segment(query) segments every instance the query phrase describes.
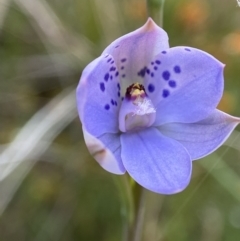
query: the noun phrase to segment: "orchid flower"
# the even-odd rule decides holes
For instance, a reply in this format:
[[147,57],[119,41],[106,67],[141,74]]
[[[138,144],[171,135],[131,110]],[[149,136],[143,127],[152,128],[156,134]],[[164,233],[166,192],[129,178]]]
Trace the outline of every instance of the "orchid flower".
[[106,170],[115,174],[123,174],[127,171],[132,178],[143,187],[157,193],[166,194],[171,194],[179,192],[186,188],[190,181],[192,169],[192,161],[210,154],[222,144],[240,121],[240,119],[224,113],[216,108],[222,96],[224,84],[223,71],[224,65],[208,53],[191,47],[177,47],[169,48],[167,33],[155,24],[150,17],[147,22],[140,28],[115,40],[103,51],[102,55],[89,64],[83,71],[77,90],[77,104],[85,141],[90,152],[100,165]]

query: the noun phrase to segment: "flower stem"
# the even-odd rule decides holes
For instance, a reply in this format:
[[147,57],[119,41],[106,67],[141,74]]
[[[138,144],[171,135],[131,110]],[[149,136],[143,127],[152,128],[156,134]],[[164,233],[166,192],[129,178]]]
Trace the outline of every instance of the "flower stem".
[[129,240],[129,236],[130,228],[132,225],[134,218],[134,199],[131,186],[129,182],[129,178],[127,175],[117,176],[114,175],[112,176],[118,190],[121,204],[121,208],[122,226],[122,241],[127,241]]
[[160,16],[160,26],[163,27],[163,23],[164,13],[164,6],[165,0],[161,0]]
[[140,241],[142,237],[142,232],[143,228],[145,211],[146,197],[146,190],[136,183],[133,190],[135,199],[135,214],[131,229],[129,233],[129,237],[128,240],[131,241]]
[[134,232],[133,241],[139,241],[141,240],[143,227],[144,221],[145,211],[146,195],[146,191],[143,187],[141,193],[141,194],[139,202],[138,210],[135,223]]
[[147,17],[150,17],[150,10],[149,1],[147,0],[145,0],[146,4],[146,9]]

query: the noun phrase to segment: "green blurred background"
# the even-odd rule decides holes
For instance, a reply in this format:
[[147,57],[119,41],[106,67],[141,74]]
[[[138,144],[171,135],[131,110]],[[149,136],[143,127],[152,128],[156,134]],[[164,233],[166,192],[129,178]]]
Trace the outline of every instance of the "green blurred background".
[[[147,18],[146,0],[0,0],[0,165],[0,241],[76,241],[116,241],[125,240],[128,221],[131,219],[134,209],[131,188],[128,184],[128,176],[115,176],[103,170],[88,153],[82,136],[81,125],[76,113],[74,91],[77,85],[82,71],[89,62],[101,54],[102,50],[115,39],[143,25]],[[170,196],[163,196],[146,191],[145,215],[142,231],[142,241],[240,241],[240,136],[237,129],[223,147],[203,160],[194,162],[192,179],[188,188],[181,193]],[[191,46],[207,51],[225,64],[225,91],[219,109],[240,117],[240,17],[240,8],[235,0],[166,0],[164,10],[164,29],[168,32],[171,46]],[[160,24],[160,0],[153,0],[148,2],[149,11],[156,22]]]

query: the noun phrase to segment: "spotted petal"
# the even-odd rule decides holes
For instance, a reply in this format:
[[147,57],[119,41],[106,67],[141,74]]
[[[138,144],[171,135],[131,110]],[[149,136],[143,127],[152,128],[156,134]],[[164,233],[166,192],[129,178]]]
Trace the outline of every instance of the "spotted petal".
[[120,72],[121,82],[125,90],[129,85],[135,82],[141,82],[140,73],[142,69],[147,63],[151,61],[153,57],[161,51],[169,48],[168,39],[167,33],[164,30],[157,26],[150,17],[147,22],[140,28],[132,32],[117,39],[104,50],[103,55],[111,54],[116,62],[118,68]]
[[224,65],[212,56],[200,50],[187,47],[174,47],[162,52],[156,56],[148,66],[146,66],[144,78],[144,84],[149,96],[155,105],[157,113],[155,125],[171,122],[178,122],[189,123],[198,121],[205,118],[210,115],[220,101],[223,91],[223,69]]
[[87,132],[96,137],[97,137],[105,133],[116,133],[119,131],[118,126],[118,113],[121,100],[120,97],[120,88],[118,74],[115,63],[112,57],[105,58],[101,56],[89,64],[84,70],[81,77],[80,82],[77,89],[77,103],[79,115],[82,123]]
[[132,133],[122,134],[121,137],[122,153],[121,155],[124,166],[133,179],[139,183],[139,184],[148,189],[155,192],[165,194],[171,194],[179,192],[187,186],[190,180],[192,163],[189,155],[185,148],[178,142],[162,135],[156,128],[149,128],[142,131]]
[[203,157],[209,154],[217,149],[228,137],[236,126],[240,121],[240,119],[226,114],[216,109],[210,116],[203,120],[195,123],[170,123],[160,126],[159,129],[165,136],[172,138],[180,142],[188,151],[192,159],[198,159]]
[[121,154],[120,137],[118,134],[109,134],[111,133],[104,134],[97,138],[96,138],[87,132],[83,126],[83,132],[85,141],[88,149],[90,153],[101,166],[106,170],[112,173],[117,174],[123,174],[125,173],[125,169],[123,166],[121,158]]

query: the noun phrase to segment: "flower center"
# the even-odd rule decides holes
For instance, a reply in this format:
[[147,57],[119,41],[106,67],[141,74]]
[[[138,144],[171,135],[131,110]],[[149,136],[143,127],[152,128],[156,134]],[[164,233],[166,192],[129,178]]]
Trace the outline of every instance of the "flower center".
[[134,83],[127,88],[125,97],[122,103],[119,113],[119,129],[123,132],[137,130],[151,126],[154,123],[156,115],[156,111],[151,100],[148,97],[145,91],[145,90],[144,86],[138,83]]

